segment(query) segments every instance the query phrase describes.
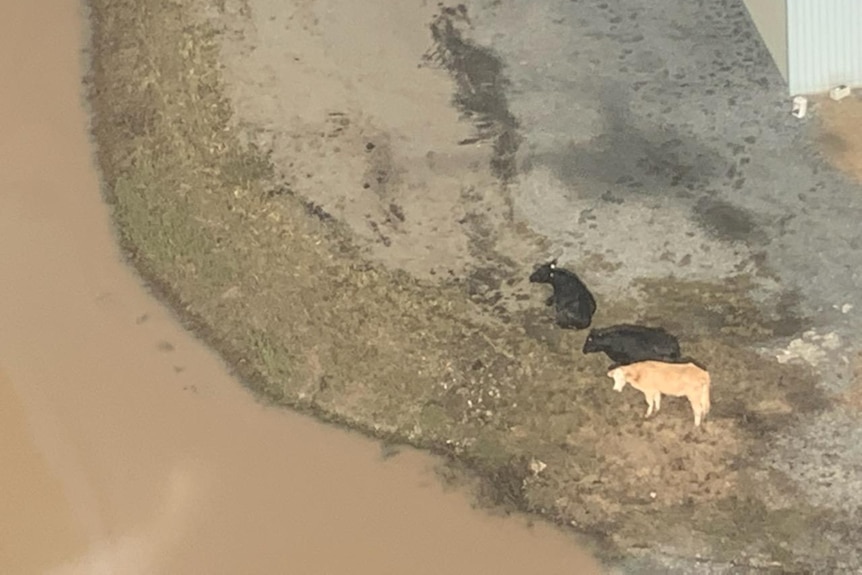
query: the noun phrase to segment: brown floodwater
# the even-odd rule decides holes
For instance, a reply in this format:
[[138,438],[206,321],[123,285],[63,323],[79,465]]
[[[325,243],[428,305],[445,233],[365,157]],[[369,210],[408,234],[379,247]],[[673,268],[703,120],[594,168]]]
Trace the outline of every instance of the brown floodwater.
[[472,509],[465,494],[444,490],[433,474],[434,459],[410,449],[384,461],[378,443],[293,413],[257,405],[212,353],[181,329],[121,261],[101,198],[81,98],[83,20],[77,4],[68,0],[6,1],[0,4],[0,269],[0,571],[6,574],[346,574],[599,573],[595,564],[568,535],[541,524],[529,529],[524,518],[502,518]]

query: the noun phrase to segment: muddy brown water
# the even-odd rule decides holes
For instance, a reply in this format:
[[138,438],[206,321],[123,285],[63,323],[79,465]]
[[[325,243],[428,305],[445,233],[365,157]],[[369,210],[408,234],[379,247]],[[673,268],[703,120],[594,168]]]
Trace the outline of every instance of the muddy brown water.
[[472,509],[466,495],[444,490],[432,472],[434,459],[410,449],[384,461],[377,443],[289,412],[264,407],[254,402],[212,354],[182,329],[146,291],[120,258],[99,192],[81,96],[82,15],[73,1],[46,0],[36,3],[4,2],[0,8],[0,127],[0,448],[0,572],[5,574],[294,573],[313,574],[600,573],[596,565],[568,536],[543,524],[528,528],[524,518],[500,518]]

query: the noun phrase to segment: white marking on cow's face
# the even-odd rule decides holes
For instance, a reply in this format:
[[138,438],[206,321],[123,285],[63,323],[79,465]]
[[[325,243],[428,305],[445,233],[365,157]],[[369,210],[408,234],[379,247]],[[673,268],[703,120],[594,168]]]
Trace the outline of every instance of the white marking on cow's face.
[[618,369],[612,371],[609,375],[614,379],[613,391],[621,392],[626,384],[625,375]]

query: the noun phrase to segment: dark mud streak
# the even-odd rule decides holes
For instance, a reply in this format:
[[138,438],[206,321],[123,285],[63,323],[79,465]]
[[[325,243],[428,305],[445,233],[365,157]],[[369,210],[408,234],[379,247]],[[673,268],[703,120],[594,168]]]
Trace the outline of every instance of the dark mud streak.
[[[476,44],[464,37],[463,28],[472,26],[466,8],[462,3],[453,8],[441,5],[439,13],[430,25],[434,47],[422,58],[428,63],[433,63],[447,70],[455,82],[454,104],[460,111],[463,118],[471,120],[475,128],[474,135],[459,141],[459,145],[469,145],[484,141],[493,141],[493,153],[490,163],[491,172],[505,185],[517,174],[516,156],[523,137],[518,132],[518,121],[509,110],[505,91],[509,86],[501,58],[490,49]],[[520,270],[516,262],[495,249],[496,231],[482,209],[469,211],[461,222],[469,237],[470,253],[478,262],[468,278],[468,292],[472,300],[485,306],[505,322],[509,321],[505,307],[496,305],[503,297],[499,285],[504,281],[514,282]],[[462,200],[466,206],[479,206],[486,199],[483,192],[471,188],[462,190]]]
[[321,206],[314,202],[306,199],[297,194],[288,184],[284,183],[269,190],[265,194],[268,199],[272,199],[280,197],[293,197],[298,199],[301,203],[306,213],[323,222],[333,221],[334,217]]
[[522,139],[517,131],[518,122],[509,110],[504,90],[509,84],[503,73],[503,64],[500,58],[489,49],[477,45],[464,37],[457,26],[470,23],[466,7],[460,3],[456,8],[443,7],[430,25],[431,32],[435,47],[424,56],[425,62],[435,62],[448,70],[456,83],[456,91],[452,101],[462,111],[462,116],[472,120],[476,129],[476,136],[458,142],[465,145],[485,140],[493,140],[494,154],[490,166],[495,176],[506,182],[516,174],[515,156]]
[[768,241],[768,236],[758,225],[751,213],[723,200],[717,200],[704,196],[694,206],[695,220],[705,230],[718,239],[730,242],[741,241],[751,244],[760,245]]

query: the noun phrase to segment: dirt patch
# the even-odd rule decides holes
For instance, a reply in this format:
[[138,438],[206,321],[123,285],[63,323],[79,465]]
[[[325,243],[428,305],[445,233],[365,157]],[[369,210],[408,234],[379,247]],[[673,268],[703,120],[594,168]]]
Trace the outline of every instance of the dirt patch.
[[837,102],[827,97],[816,98],[817,108],[817,116],[820,121],[818,138],[822,149],[833,164],[848,174],[862,181],[862,98],[857,93]]
[[[439,14],[433,6],[362,4],[341,0],[297,4],[293,11],[282,3],[229,0],[217,5],[199,1],[192,8],[202,21],[220,32],[219,57],[224,64],[225,90],[236,113],[229,124],[247,140],[267,150],[283,189],[311,202],[319,215],[327,214],[344,226],[363,258],[407,271],[416,278],[440,283],[468,276],[475,265],[501,265],[502,259],[486,248],[497,236],[517,233],[506,226],[507,195],[488,166],[501,173],[509,170],[515,139],[514,120],[506,110],[500,62],[462,39],[456,24],[463,24],[463,13],[455,9]],[[522,235],[516,243],[520,253],[535,255],[535,240]],[[459,70],[456,96],[448,70]],[[363,29],[376,29],[376,36],[356,32]]]
[[[406,442],[450,455],[455,467],[479,474],[486,501],[537,513],[596,536],[608,554],[659,544],[673,545],[680,553],[726,561],[753,547],[763,554],[769,522],[736,520],[741,511],[762,500],[763,485],[750,480],[763,439],[801,413],[824,407],[809,371],[762,358],[742,344],[779,332],[779,325],[745,293],[744,278],[726,285],[665,283],[666,299],[601,301],[597,323],[668,317],[678,311],[679,325],[703,325],[685,334],[685,351],[714,369],[713,411],[704,430],[694,430],[686,402],[667,400],[657,418],[644,421],[642,399],[636,392],[612,393],[604,358],[580,355],[583,334],[541,328],[545,294],[526,284],[527,262],[540,242],[509,252],[521,233],[507,218],[505,195],[496,186],[464,185],[446,189],[450,219],[457,209],[470,225],[454,233],[454,257],[436,243],[451,239],[447,227],[424,236],[400,232],[425,217],[427,196],[410,190],[410,178],[441,165],[460,165],[471,182],[490,182],[493,156],[449,151],[445,162],[411,172],[410,156],[378,119],[361,113],[367,93],[354,102],[344,86],[325,96],[331,105],[296,116],[290,131],[272,138],[238,122],[219,74],[220,38],[210,22],[193,17],[189,6],[159,0],[148,2],[90,0],[94,18],[94,63],[89,85],[99,160],[124,250],[150,284],[196,332],[221,353],[256,394],[268,402],[302,410],[393,442]],[[288,24],[313,46],[321,30],[312,9],[300,1]],[[222,35],[241,32],[240,17],[262,26],[272,15],[250,15],[244,3],[221,30]],[[228,3],[198,1],[193,12],[218,19],[227,13]],[[778,539],[792,551],[808,540],[802,531],[789,529]],[[737,298],[712,312],[699,302],[707,294]],[[412,256],[420,237],[435,244],[418,266]],[[324,57],[300,74],[332,69]],[[348,206],[355,195],[354,206],[375,205],[367,224],[362,209]],[[403,259],[380,255],[399,246]],[[709,526],[695,527],[704,512],[710,516]],[[806,559],[789,552],[786,562]]]

